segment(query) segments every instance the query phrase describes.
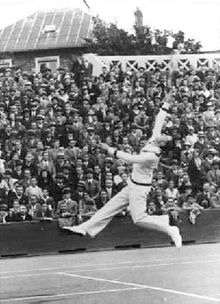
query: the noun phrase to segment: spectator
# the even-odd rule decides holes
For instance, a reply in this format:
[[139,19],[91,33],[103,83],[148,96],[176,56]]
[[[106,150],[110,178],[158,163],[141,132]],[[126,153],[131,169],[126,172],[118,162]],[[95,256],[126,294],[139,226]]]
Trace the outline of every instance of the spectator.
[[49,205],[45,202],[43,202],[43,203],[39,205],[38,209],[36,210],[35,217],[37,219],[51,219],[53,218],[53,214],[52,210]]
[[207,182],[206,181],[203,185],[203,190],[200,194],[199,192],[197,196],[196,202],[205,209],[209,208],[211,204],[210,201],[211,196],[210,189],[210,184]]
[[6,223],[7,221],[8,211],[7,204],[1,203],[0,206],[0,223]]
[[18,213],[17,221],[23,222],[24,221],[30,221],[32,220],[32,216],[28,213],[28,209],[27,206],[23,205],[20,205],[20,213]]
[[187,201],[184,203],[183,204],[182,208],[183,210],[187,210],[189,213],[189,219],[190,223],[194,225],[196,222],[196,218],[201,214],[201,210],[205,209],[197,203],[196,202],[194,197],[190,196],[188,196]]
[[91,198],[95,200],[97,198],[100,191],[100,185],[98,181],[93,178],[94,174],[93,170],[90,168],[89,167],[86,171],[85,188]]
[[172,181],[169,181],[168,187],[165,190],[165,195],[167,199],[170,198],[177,199],[179,195],[179,193],[178,189],[174,187],[174,181],[170,180]]
[[7,199],[9,208],[11,208],[15,200],[18,200],[19,204],[26,205],[27,207],[28,203],[28,195],[27,197],[24,193],[24,188],[22,184],[18,183],[15,184],[15,188],[14,190],[10,190],[8,193]]
[[29,197],[29,198],[33,195],[34,195],[39,199],[41,198],[42,194],[42,190],[37,184],[37,178],[34,176],[33,176],[30,181],[30,186],[26,188],[25,193],[25,195]]
[[78,206],[77,202],[71,199],[71,193],[70,188],[65,188],[62,190],[63,198],[62,200],[58,202],[57,208],[58,212],[65,201],[66,206],[66,210],[72,214],[73,215],[77,215],[78,211]]
[[93,215],[94,215],[97,210],[96,203],[95,205],[95,200],[94,200],[90,197],[88,192],[84,192],[82,201],[81,202],[79,206],[79,216],[78,214],[79,221],[80,223],[88,219]]

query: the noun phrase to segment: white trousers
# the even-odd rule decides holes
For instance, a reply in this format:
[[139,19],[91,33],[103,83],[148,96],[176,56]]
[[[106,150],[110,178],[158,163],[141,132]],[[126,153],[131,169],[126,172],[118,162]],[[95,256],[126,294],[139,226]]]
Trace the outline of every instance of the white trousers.
[[146,204],[147,196],[151,188],[150,186],[140,186],[133,183],[129,180],[128,185],[124,188],[116,195],[111,199],[88,220],[80,225],[89,235],[93,237],[105,228],[115,215],[121,212],[125,207],[129,206],[130,211],[133,222],[140,227],[152,229],[163,232],[169,235],[169,219],[168,215],[154,216],[146,214]]

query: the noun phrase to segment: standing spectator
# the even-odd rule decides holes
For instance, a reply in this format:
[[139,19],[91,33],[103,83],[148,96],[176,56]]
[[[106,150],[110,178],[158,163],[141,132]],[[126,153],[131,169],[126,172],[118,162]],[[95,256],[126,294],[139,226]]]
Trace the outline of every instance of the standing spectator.
[[211,204],[210,201],[211,196],[210,189],[210,184],[207,182],[206,181],[203,185],[203,191],[197,195],[196,202],[205,209],[209,208]]

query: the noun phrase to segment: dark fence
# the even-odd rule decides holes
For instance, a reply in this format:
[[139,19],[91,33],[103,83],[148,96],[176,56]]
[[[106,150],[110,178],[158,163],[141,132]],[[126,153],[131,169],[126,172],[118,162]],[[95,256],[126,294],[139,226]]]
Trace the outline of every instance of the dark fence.
[[[145,230],[134,225],[129,217],[116,217],[104,231],[94,238],[69,235],[59,230],[56,221],[49,222],[45,221],[38,221],[19,223],[14,223],[0,224],[0,256],[3,257],[42,254],[65,253],[71,252],[92,251],[112,249],[150,247],[169,246],[170,242],[169,238],[164,234],[149,230]],[[220,209],[205,210],[197,219],[195,225],[190,224],[187,213],[181,213],[180,218],[180,229],[183,236],[184,243],[197,243],[220,242]]]

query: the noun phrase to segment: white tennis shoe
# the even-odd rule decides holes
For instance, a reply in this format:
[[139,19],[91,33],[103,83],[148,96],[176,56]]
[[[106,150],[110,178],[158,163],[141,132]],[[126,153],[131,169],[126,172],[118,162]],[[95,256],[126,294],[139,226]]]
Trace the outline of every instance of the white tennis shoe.
[[82,228],[79,226],[74,226],[70,227],[62,227],[62,230],[68,231],[73,234],[77,234],[83,236],[87,235],[86,234],[86,231]]
[[170,229],[170,234],[169,234],[172,240],[177,248],[181,248],[182,244],[182,238],[179,231],[179,228],[175,226],[171,226]]

